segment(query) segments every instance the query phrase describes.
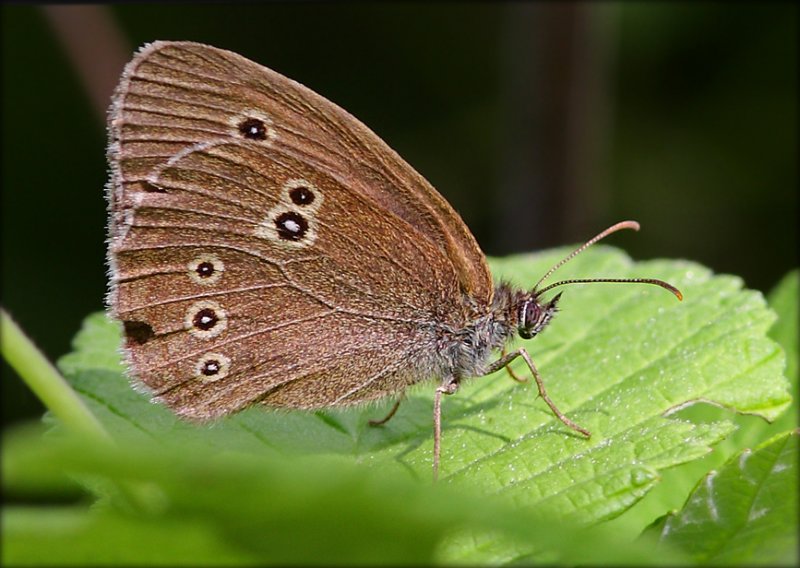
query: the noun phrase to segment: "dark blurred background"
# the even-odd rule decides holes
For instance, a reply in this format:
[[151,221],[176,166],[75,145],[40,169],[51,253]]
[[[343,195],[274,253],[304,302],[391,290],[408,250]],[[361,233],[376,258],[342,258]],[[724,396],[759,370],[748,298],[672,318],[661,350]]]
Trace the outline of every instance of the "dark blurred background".
[[[52,360],[67,352],[84,315],[102,309],[105,290],[105,109],[122,67],[140,44],[157,39],[194,40],[233,50],[307,85],[363,120],[434,184],[459,211],[488,255],[503,255],[581,241],[612,222],[630,217],[642,222],[643,232],[616,236],[611,241],[638,259],[667,257],[697,260],[717,271],[741,275],[749,287],[768,291],[785,272],[796,265],[798,160],[797,11],[796,3],[601,3],[407,3],[192,5],[2,6],[2,303]],[[41,405],[3,362],[3,414],[5,424],[41,413]]]

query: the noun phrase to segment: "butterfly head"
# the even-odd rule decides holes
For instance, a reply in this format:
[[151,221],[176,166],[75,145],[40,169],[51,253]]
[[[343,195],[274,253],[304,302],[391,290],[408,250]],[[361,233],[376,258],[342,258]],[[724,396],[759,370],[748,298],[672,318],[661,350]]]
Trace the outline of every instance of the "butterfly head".
[[524,339],[530,339],[534,337],[543,330],[558,310],[557,303],[561,296],[561,292],[547,302],[541,302],[540,296],[537,292],[533,292],[524,299],[519,308],[518,331],[519,335]]

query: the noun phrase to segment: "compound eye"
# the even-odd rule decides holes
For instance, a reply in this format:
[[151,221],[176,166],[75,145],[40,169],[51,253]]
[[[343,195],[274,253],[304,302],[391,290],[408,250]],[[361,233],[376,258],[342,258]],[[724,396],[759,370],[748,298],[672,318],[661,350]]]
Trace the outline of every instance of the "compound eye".
[[541,316],[541,309],[539,304],[534,300],[526,302],[524,310],[524,321],[526,326],[531,327],[535,326],[539,320]]
[[535,299],[528,299],[523,305],[520,314],[518,332],[523,339],[530,339],[536,334],[535,330],[541,311],[538,304]]

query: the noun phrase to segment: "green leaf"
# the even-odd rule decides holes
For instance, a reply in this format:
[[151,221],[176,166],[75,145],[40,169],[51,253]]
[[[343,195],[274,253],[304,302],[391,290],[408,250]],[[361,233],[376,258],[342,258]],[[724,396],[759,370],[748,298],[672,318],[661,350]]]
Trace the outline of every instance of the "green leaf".
[[[800,270],[793,270],[784,276],[778,284],[770,293],[768,299],[770,305],[778,315],[778,319],[768,335],[782,346],[786,355],[786,374],[792,385],[791,392],[797,392],[798,380],[798,352],[800,348],[800,339],[798,329],[800,325],[800,308],[797,304],[800,300]],[[791,424],[797,424],[797,405],[792,405],[789,412],[781,417]]]
[[799,431],[795,430],[775,437],[755,450],[746,450],[729,461],[718,471],[711,471],[697,487],[681,511],[667,519],[661,530],[661,542],[683,549],[695,562],[729,565],[780,565],[796,566],[798,561],[798,444]]
[[[659,484],[664,470],[702,456],[734,429],[729,412],[714,421],[694,423],[675,411],[702,400],[773,420],[790,405],[781,349],[765,335],[775,318],[758,292],[743,290],[739,278],[713,275],[707,269],[689,262],[661,261],[634,263],[617,249],[596,246],[559,270],[559,278],[596,277],[645,277],[665,279],[683,290],[685,301],[680,303],[666,291],[652,286],[596,284],[565,288],[560,312],[544,333],[525,345],[539,368],[551,398],[565,414],[594,433],[589,441],[574,433],[554,418],[532,384],[518,385],[503,372],[471,381],[443,403],[442,481],[436,490],[452,489],[462,495],[486,496],[516,511],[557,511],[557,516],[586,526],[619,515]],[[173,455],[196,451],[210,459],[233,452],[288,462],[331,455],[351,467],[427,484],[431,474],[432,442],[432,396],[435,382],[412,388],[395,418],[379,429],[367,426],[368,419],[383,416],[393,401],[363,408],[307,412],[272,411],[256,407],[209,425],[185,424],[129,387],[116,355],[120,339],[118,326],[100,314],[89,317],[75,341],[76,350],[58,363],[62,371],[113,437],[128,446],[156,446]],[[461,532],[455,531],[437,547],[436,558],[443,561],[500,563],[530,558],[539,540],[516,539],[512,547],[486,527],[475,532],[468,524]],[[496,276],[529,287],[570,248],[491,261]]]
[[[663,472],[660,484],[643,499],[611,524],[621,533],[634,535],[658,518],[681,507],[699,481],[711,470],[721,467],[726,461],[746,448],[752,448],[780,433],[796,426],[798,422],[798,406],[792,403],[784,413],[770,424],[754,416],[738,415],[731,418],[737,429],[733,434],[715,446],[712,453],[699,460],[695,460]],[[767,334],[782,347],[786,357],[786,374],[790,381],[789,392],[798,393],[797,361],[798,341],[797,337],[798,315],[798,270],[786,275],[769,295],[769,303],[778,317]],[[731,417],[727,410],[705,405],[699,405],[680,411],[677,416],[695,422],[712,422]]]

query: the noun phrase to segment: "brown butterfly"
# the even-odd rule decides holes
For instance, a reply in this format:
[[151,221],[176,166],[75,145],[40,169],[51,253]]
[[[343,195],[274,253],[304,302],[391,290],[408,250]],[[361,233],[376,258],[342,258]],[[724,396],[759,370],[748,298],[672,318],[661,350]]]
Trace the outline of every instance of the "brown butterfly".
[[489,362],[492,351],[503,349],[515,334],[532,339],[554,316],[559,295],[545,301],[541,295],[554,287],[577,282],[640,282],[662,286],[681,298],[676,288],[657,279],[601,279],[565,281],[537,288],[558,266],[597,240],[621,228],[639,228],[635,222],[622,222],[601,233],[551,270],[528,292],[494,285],[485,258],[470,231],[445,199],[376,135],[347,112],[302,85],[234,53],[191,42],[157,42],[143,47],[124,70],[109,113],[110,219],[108,258],[111,276],[108,304],[113,315],[123,322],[127,360],[132,376],[181,417],[206,421],[253,405],[305,409],[352,405],[402,393],[406,387],[433,377],[440,381],[434,396],[434,477],[438,472],[441,433],[440,408],[442,395],[455,393],[463,379],[491,374],[521,356],[535,378],[542,398],[564,424],[589,436],[554,406],[528,353],[522,348]]

